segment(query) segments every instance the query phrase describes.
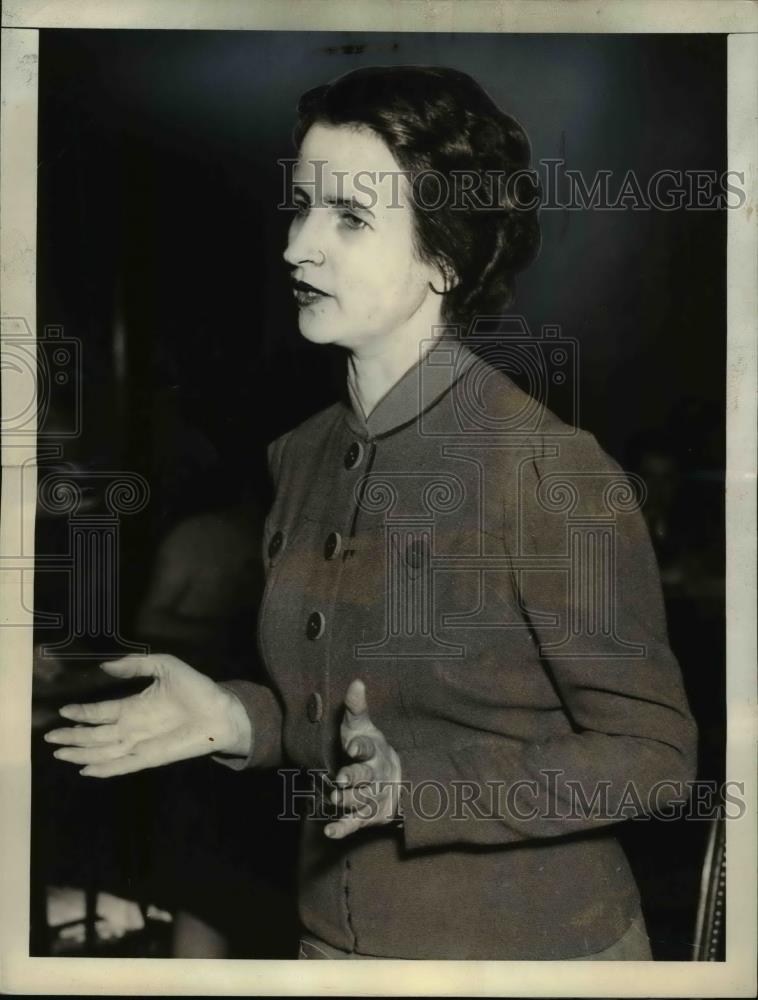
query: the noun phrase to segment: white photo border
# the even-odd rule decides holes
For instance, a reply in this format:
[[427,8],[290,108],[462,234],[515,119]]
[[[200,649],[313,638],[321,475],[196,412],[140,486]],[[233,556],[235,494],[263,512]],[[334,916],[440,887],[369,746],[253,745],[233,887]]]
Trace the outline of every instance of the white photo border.
[[[0,527],[0,935],[0,990],[9,993],[119,995],[374,995],[742,997],[755,995],[757,833],[756,816],[756,526],[758,235],[755,218],[758,129],[758,7],[749,0],[471,0],[352,0],[114,0],[110,4],[89,0],[8,0],[3,8],[0,209],[1,301],[3,318],[24,317],[33,335],[36,325],[36,205],[38,29],[49,28],[284,30],[605,33],[728,33],[728,169],[744,172],[747,197],[742,208],[728,212],[727,355],[727,779],[745,783],[746,814],[727,827],[727,949],[724,963],[649,962],[643,963],[398,961],[324,962],[140,959],[29,958],[30,756],[33,564],[36,479],[34,443],[5,433],[2,450],[2,505]],[[3,426],[24,400],[2,365]]]

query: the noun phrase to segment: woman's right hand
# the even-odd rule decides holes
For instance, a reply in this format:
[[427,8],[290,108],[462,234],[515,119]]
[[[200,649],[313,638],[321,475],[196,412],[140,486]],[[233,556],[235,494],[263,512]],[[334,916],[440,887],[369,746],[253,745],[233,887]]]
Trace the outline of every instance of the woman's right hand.
[[247,756],[252,738],[250,722],[241,702],[230,692],[174,656],[158,654],[145,656],[131,656],[102,664],[102,670],[118,678],[153,677],[153,683],[138,694],[122,699],[86,704],[67,705],[60,709],[60,714],[78,725],[47,732],[45,740],[62,746],[54,754],[57,758],[84,766],[80,774],[96,777],[111,777],[213,753]]

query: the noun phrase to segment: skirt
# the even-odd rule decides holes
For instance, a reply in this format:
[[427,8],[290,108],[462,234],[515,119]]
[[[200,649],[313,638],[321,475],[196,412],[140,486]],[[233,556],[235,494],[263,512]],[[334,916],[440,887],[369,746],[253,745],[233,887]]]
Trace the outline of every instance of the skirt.
[[[619,940],[601,951],[591,954],[572,957],[573,961],[602,960],[652,961],[652,955],[648,936],[643,915],[640,911],[632,921],[629,927]],[[298,959],[376,959],[376,956],[344,951],[334,947],[310,934],[301,935]]]

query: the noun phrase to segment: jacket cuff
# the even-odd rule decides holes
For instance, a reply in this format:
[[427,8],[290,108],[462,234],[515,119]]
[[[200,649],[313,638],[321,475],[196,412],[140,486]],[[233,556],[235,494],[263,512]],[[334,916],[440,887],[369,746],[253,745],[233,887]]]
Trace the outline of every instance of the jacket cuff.
[[[509,831],[500,823],[478,819],[467,809],[461,808],[460,797],[455,786],[463,782],[463,775],[449,753],[441,748],[416,748],[399,753],[402,773],[398,803],[398,815],[401,820],[400,828],[405,848],[411,850],[473,843],[496,843],[500,846],[522,839],[516,831]],[[475,835],[472,836],[472,821],[475,825]]]
[[221,681],[218,685],[233,694],[242,704],[249,718],[251,729],[250,749],[246,757],[214,755],[213,760],[233,770],[242,770],[248,768],[274,768],[283,764],[283,756],[281,742],[282,713],[273,691],[265,686],[244,680]]

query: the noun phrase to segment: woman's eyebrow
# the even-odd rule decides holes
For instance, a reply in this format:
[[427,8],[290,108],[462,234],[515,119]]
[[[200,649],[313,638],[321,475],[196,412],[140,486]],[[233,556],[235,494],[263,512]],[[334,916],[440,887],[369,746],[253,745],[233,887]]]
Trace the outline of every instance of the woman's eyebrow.
[[[354,196],[349,198],[326,195],[323,199],[323,203],[327,205],[348,208],[348,209],[365,213],[375,218],[373,211],[367,206],[358,201]],[[312,199],[311,192],[305,187],[295,185],[293,188],[293,196],[298,196],[311,205]]]
[[373,211],[367,206],[358,201],[354,196],[347,198],[326,195],[323,200],[325,204],[332,205],[358,211],[363,212],[375,218]]

